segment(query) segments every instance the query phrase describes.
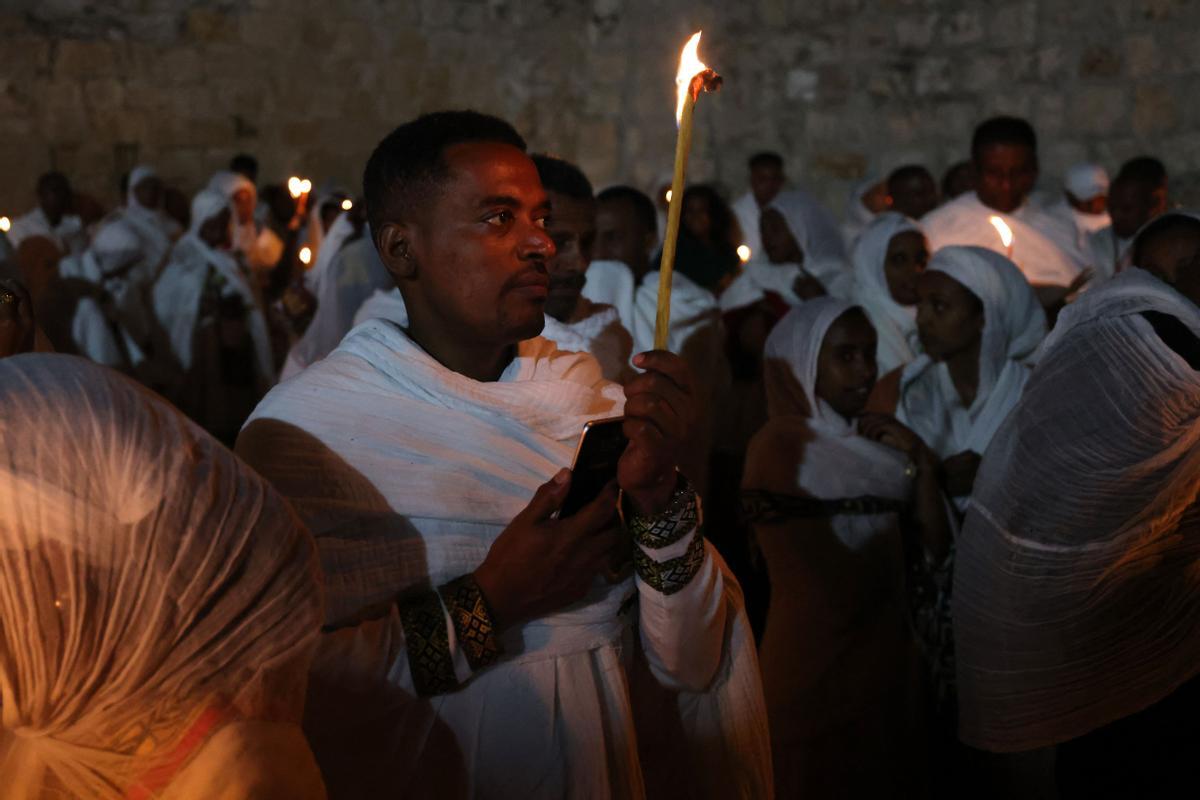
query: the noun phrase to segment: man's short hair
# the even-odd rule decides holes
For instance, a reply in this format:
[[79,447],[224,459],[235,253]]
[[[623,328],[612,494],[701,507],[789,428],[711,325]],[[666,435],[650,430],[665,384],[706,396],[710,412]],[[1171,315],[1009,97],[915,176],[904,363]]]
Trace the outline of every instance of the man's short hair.
[[748,160],[748,168],[752,170],[760,167],[775,168],[782,170],[784,166],[784,161],[781,155],[772,151],[762,151],[751,156]]
[[1159,159],[1149,156],[1141,156],[1126,161],[1121,167],[1115,180],[1140,185],[1150,190],[1160,189],[1168,184],[1168,173],[1163,163]]
[[1133,265],[1142,264],[1145,247],[1152,241],[1164,235],[1173,233],[1177,231],[1188,231],[1200,234],[1200,220],[1187,214],[1177,213],[1167,213],[1161,215],[1149,222],[1145,226],[1136,236],[1132,249]]
[[973,160],[978,161],[983,147],[999,144],[1027,146],[1036,156],[1037,140],[1033,127],[1025,119],[1009,116],[998,116],[989,119],[978,125],[974,132],[971,151]]
[[599,203],[620,202],[628,203],[631,207],[637,220],[652,234],[657,234],[657,211],[653,202],[645,193],[631,186],[625,185],[618,185],[603,189],[596,198]]
[[536,154],[530,157],[538,172],[543,188],[579,200],[591,200],[595,196],[592,185],[584,173],[575,165],[563,159],[545,154]]
[[496,117],[473,111],[442,111],[424,115],[397,128],[381,140],[368,159],[363,176],[363,193],[367,217],[372,233],[376,234],[387,220],[409,216],[424,202],[431,198],[448,175],[448,168],[444,158],[446,147],[469,142],[492,142],[510,145],[524,152],[526,148],[525,141],[510,124]]
[[251,180],[256,180],[259,167],[257,159],[252,155],[244,153],[239,153],[232,157],[229,165],[229,169],[234,172],[241,174]]
[[897,168],[891,172],[887,179],[887,187],[888,193],[894,195],[901,184],[906,181],[918,178],[925,178],[934,183],[934,178],[928,169],[922,165],[914,164],[908,164]]
[[68,193],[70,192],[70,184],[66,175],[58,171],[49,171],[39,176],[37,183],[37,190],[40,191],[45,188],[56,188]]

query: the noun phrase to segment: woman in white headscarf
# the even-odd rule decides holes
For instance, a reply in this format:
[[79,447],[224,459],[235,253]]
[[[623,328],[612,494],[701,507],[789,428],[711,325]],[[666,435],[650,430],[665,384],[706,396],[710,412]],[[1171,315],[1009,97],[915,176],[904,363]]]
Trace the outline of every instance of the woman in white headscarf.
[[139,261],[130,273],[130,280],[144,287],[151,285],[163,267],[172,244],[182,232],[179,225],[162,211],[163,197],[163,184],[154,168],[148,165],[139,165],[129,172],[128,185],[124,208],[115,214],[111,220],[103,225],[101,231],[109,227],[122,227],[138,241],[141,252]]
[[767,237],[767,226],[774,224],[766,218],[772,210],[780,215],[799,249],[803,254],[802,269],[821,283],[828,294],[845,299],[849,297],[852,283],[852,274],[845,263],[843,246],[840,235],[836,230],[831,233],[818,227],[821,217],[814,214],[813,201],[806,193],[786,191],[776,196],[763,211],[760,221],[760,226],[763,237],[763,247],[767,252],[768,258],[778,264],[778,257],[771,255]]
[[1022,400],[999,431],[981,471],[959,551],[954,590],[961,706],[960,735],[972,747],[1008,754],[1057,744],[1057,774],[1061,797],[1168,797],[1194,782],[1200,683],[1200,499],[1200,234],[1200,221],[1188,214],[1168,214],[1149,224],[1134,242],[1137,267],[1126,270],[1066,308],[1044,346]]
[[847,200],[841,228],[847,253],[852,252],[861,234],[877,215],[887,208],[887,180],[876,174],[862,179],[853,186]]
[[890,417],[861,416],[875,378],[875,335],[862,309],[829,297],[811,300],[789,312],[773,330],[766,347],[766,375],[770,420],[751,443],[743,485],[744,509],[765,556],[774,588],[760,655],[772,731],[777,791],[781,797],[847,797],[916,796],[925,780],[920,764],[923,738],[914,645],[907,628],[904,594],[905,550],[941,547],[951,532],[936,472],[936,459],[913,434]]
[[208,189],[200,191],[193,200],[191,228],[173,248],[169,263],[153,289],[153,303],[156,316],[170,338],[170,348],[183,374],[172,396],[187,413],[224,441],[232,441],[242,422],[276,378],[271,342],[259,294],[228,249],[231,208],[223,195]]
[[853,250],[853,299],[867,314],[878,335],[877,365],[881,375],[914,361],[921,352],[916,320],[917,312],[917,279],[926,266],[929,258],[928,244],[916,222],[896,212],[884,212],[876,217],[861,233]]
[[163,800],[290,798],[316,800],[325,797],[320,775],[299,726],[307,676],[323,613],[315,544],[286,502],[260,477],[159,398],[110,370],[64,355],[23,355],[0,360],[0,443],[0,620],[0,688],[0,787],[6,800],[159,798]]
[[964,510],[980,459],[1000,424],[1018,401],[1030,373],[1029,362],[1046,334],[1046,317],[1030,284],[1014,263],[995,252],[979,247],[949,246],[936,251],[919,280],[918,328],[925,354],[882,382],[873,407],[886,411],[894,410],[897,418],[919,435],[942,461],[947,490]]
[[230,228],[232,240],[231,250],[240,256],[252,273],[257,276],[276,267],[283,255],[284,243],[271,229],[255,220],[255,212],[257,204],[257,191],[254,183],[239,173],[231,171],[219,171],[210,180],[208,188],[217,191],[225,197],[232,210]]

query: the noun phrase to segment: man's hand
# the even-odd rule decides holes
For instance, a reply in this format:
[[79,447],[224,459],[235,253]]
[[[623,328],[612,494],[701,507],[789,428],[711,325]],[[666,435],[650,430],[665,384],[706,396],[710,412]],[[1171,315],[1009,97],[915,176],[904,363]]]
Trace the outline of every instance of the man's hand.
[[979,466],[981,462],[981,456],[973,451],[965,451],[942,461],[942,467],[945,478],[945,485],[947,493],[953,497],[964,497],[971,494]]
[[8,279],[0,279],[0,358],[33,351],[36,327],[34,322],[32,301],[28,292],[19,281]]
[[570,471],[564,468],[549,482],[539,487],[528,505],[510,523],[493,543],[483,563],[474,571],[474,577],[493,612],[498,629],[556,611],[583,598],[597,576],[606,572],[621,544],[622,533],[615,523],[617,487],[611,483],[593,501],[567,519],[551,518],[565,500],[570,481]]
[[676,468],[687,437],[695,434],[696,410],[689,367],[680,356],[664,351],[650,351],[634,357],[634,365],[646,371],[627,382],[624,388],[626,397],[624,432],[630,441],[618,464],[618,484],[629,496],[638,512],[648,515],[657,514],[666,508],[676,487]]

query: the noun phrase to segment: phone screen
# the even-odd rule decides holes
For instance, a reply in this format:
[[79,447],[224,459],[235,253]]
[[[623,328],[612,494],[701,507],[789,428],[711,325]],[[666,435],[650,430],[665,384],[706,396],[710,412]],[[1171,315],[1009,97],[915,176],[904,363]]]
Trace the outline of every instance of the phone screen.
[[579,441],[572,466],[571,486],[559,513],[560,519],[571,516],[596,497],[610,481],[616,479],[618,462],[628,443],[622,430],[624,417],[586,422]]

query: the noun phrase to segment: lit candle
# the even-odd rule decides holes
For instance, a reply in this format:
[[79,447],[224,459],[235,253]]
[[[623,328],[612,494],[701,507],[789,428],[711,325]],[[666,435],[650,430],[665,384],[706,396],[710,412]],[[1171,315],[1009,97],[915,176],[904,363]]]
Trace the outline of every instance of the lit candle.
[[288,180],[287,184],[289,192],[294,199],[297,199],[304,195],[308,194],[311,190],[311,181],[307,179],[302,179],[296,176],[292,176]]
[[312,251],[310,247],[304,245],[299,252],[299,260],[306,266],[310,264],[312,259]]
[[743,264],[748,262],[752,256],[752,252],[750,247],[742,243],[737,249],[737,254],[740,260]]
[[676,78],[677,90],[677,103],[676,118],[678,127],[672,186],[667,196],[669,205],[666,231],[660,264],[658,301],[655,332],[655,349],[664,349],[667,343],[669,324],[672,277],[680,220],[686,164],[691,141],[693,114],[696,101],[701,91],[716,91],[722,85],[720,76],[700,61],[697,54],[701,33],[697,31],[683,48]]
[[341,208],[345,211],[350,211],[353,207],[353,202],[349,199],[344,199],[341,204]]
[[0,232],[8,232],[11,227],[11,222],[9,217],[5,216],[0,216]]
[[1006,255],[1011,261],[1013,253],[1013,244],[1014,236],[1011,229],[1002,218],[996,215],[990,215],[989,220],[990,224],[995,228],[999,235],[1002,243],[1006,249]]

